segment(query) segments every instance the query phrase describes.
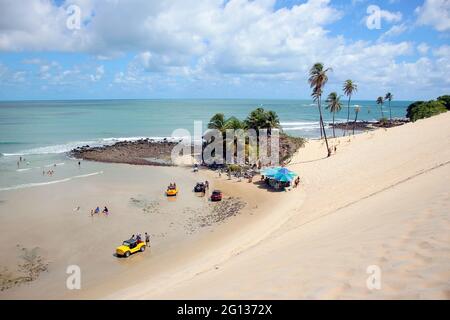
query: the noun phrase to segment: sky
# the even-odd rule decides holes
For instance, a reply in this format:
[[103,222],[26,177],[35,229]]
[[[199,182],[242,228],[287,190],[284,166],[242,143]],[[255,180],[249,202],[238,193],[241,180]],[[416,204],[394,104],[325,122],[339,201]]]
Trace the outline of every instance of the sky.
[[389,91],[398,100],[424,100],[450,93],[450,0],[240,0],[96,0],[0,0],[0,100],[108,99],[213,98],[309,99],[311,92],[307,81],[309,70],[314,63],[321,62],[331,71],[324,93],[335,91],[342,95],[342,82],[351,78],[359,87],[354,99],[373,100]]

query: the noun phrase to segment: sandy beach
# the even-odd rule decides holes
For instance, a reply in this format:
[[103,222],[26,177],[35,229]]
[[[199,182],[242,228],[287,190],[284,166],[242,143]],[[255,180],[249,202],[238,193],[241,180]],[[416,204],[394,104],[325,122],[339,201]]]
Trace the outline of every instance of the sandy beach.
[[[96,163],[102,174],[52,185],[1,192],[0,265],[13,271],[19,262],[20,246],[30,249],[36,247],[48,267],[36,280],[0,292],[0,299],[28,298],[97,299],[232,299],[414,299],[450,299],[450,197],[448,189],[450,174],[450,114],[446,114],[394,128],[377,130],[332,140],[337,152],[327,160],[323,141],[311,140],[296,155],[289,167],[301,176],[301,188],[287,192],[271,192],[257,184],[225,177],[206,171],[195,174],[186,168],[154,167]],[[228,198],[235,197],[246,203],[242,212],[219,223],[203,227],[201,217],[209,205],[205,198],[198,198],[191,191],[195,182],[206,179],[211,182],[211,189],[220,188]],[[114,248],[134,232],[151,233],[152,249],[126,260],[113,257]],[[82,290],[66,290],[66,267],[72,264],[79,265],[82,272]],[[381,269],[381,290],[368,290],[366,267],[374,265]],[[174,202],[164,198],[162,180],[167,183],[176,180],[183,191]],[[88,211],[98,205],[108,205],[112,214],[91,217]]]

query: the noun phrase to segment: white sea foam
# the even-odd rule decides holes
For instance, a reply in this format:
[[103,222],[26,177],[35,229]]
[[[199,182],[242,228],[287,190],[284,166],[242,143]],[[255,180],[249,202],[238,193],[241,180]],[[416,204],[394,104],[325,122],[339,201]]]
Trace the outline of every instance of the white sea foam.
[[279,124],[284,127],[287,126],[298,126],[309,125],[316,124],[314,125],[319,125],[319,122],[311,121],[302,121],[298,122],[283,122]]
[[63,179],[45,182],[23,184],[9,187],[1,188],[0,187],[0,191],[5,191],[21,189],[26,188],[44,186],[54,184],[71,181],[72,180],[77,179],[84,178],[101,174],[103,174],[103,171],[98,171],[100,172],[95,172],[87,174],[75,176]]
[[319,126],[315,127],[317,126],[311,127],[306,127],[302,126],[304,127],[295,127],[285,128],[282,130],[287,131],[312,131],[316,130],[320,128]]
[[66,143],[67,144],[61,144],[42,147],[25,150],[15,153],[3,153],[3,156],[20,156],[31,155],[54,154],[59,154],[68,152],[76,148],[88,145],[91,147],[98,147],[112,145],[118,142],[129,141],[137,141],[143,139],[148,139],[156,141],[161,141],[165,140],[171,142],[177,142],[184,138],[182,137],[143,137],[114,137],[102,138],[94,140],[79,141]]
[[299,121],[295,122],[285,122],[281,123],[281,125],[284,131],[311,131],[316,130],[320,128],[319,122],[307,121]]
[[46,165],[43,167],[48,167],[61,166],[65,164],[64,162],[60,163]]

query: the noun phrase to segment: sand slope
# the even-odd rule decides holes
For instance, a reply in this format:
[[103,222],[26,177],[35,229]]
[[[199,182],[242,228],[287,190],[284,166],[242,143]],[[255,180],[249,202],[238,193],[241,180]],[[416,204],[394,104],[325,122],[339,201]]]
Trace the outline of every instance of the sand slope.
[[[190,277],[172,273],[170,277],[178,279],[155,291],[150,283],[118,292],[113,297],[128,298],[309,298],[317,299],[354,298],[368,299],[377,298],[450,298],[450,197],[448,187],[450,176],[450,112],[430,119],[387,130],[380,130],[349,138],[341,138],[333,141],[338,153],[329,159],[324,159],[325,153],[321,142],[310,142],[298,155],[291,167],[302,175],[303,191],[289,193],[289,205],[280,208],[289,219],[256,244],[243,250],[237,255],[224,256],[213,268],[203,261],[191,261],[191,267],[200,271]],[[367,276],[366,270],[372,264],[381,268],[381,290],[369,290],[366,285]],[[299,201],[301,192],[306,200]],[[276,196],[268,192],[267,197]]]

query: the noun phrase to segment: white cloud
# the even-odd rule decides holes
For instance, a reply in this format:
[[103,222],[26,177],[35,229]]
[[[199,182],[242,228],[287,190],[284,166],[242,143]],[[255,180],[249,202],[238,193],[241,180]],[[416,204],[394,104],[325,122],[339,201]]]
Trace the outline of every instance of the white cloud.
[[396,23],[401,21],[403,16],[401,12],[391,12],[387,10],[381,10],[380,13],[381,18],[385,20],[386,22],[391,23]]
[[407,24],[402,23],[404,24],[396,25],[392,26],[389,30],[384,33],[380,38],[381,41],[386,39],[388,38],[392,38],[404,33],[408,28],[406,25]]
[[424,4],[416,9],[416,12],[418,16],[417,23],[420,25],[426,25],[430,26],[434,28],[438,31],[443,32],[450,31],[450,0],[425,0]]
[[[377,85],[386,86],[393,82],[399,83],[398,78],[413,74],[413,69],[426,73],[416,78],[405,77],[405,82],[430,83],[446,76],[441,69],[436,67],[436,61],[419,59],[415,62],[401,63],[402,58],[414,53],[416,46],[408,42],[393,43],[384,41],[406,31],[406,25],[400,23],[403,18],[401,13],[382,10],[381,15],[384,22],[396,24],[375,43],[363,41],[349,41],[342,36],[331,35],[329,31],[331,25],[343,17],[343,13],[332,6],[331,0],[309,0],[290,8],[274,9],[275,0],[183,0],[161,1],[136,0],[130,1],[117,0],[89,1],[74,0],[69,3],[80,6],[83,23],[80,30],[70,30],[66,28],[66,5],[57,8],[51,0],[34,1],[30,0],[19,1],[5,0],[0,2],[0,51],[59,51],[88,53],[100,60],[111,60],[131,52],[135,55],[124,70],[116,72],[112,82],[122,85],[148,85],[165,80],[169,86],[178,76],[190,81],[204,81],[208,83],[242,83],[246,78],[255,81],[304,81],[309,67],[319,60],[334,68],[329,83],[339,83],[349,77],[360,83],[360,87]],[[89,81],[98,81],[105,78],[103,66],[87,67],[74,66],[67,68],[37,60],[33,62],[40,67],[39,76],[49,84]],[[433,1],[426,1],[424,9]]]
[[428,52],[430,48],[426,43],[422,43],[417,46],[417,48],[418,52],[422,55],[426,55]]
[[100,80],[103,76],[105,72],[104,70],[104,66],[102,65],[98,67],[97,66],[95,74],[90,74],[90,77],[91,81],[95,82]]

